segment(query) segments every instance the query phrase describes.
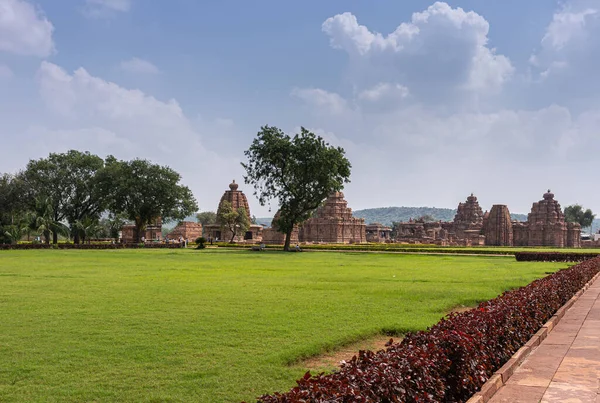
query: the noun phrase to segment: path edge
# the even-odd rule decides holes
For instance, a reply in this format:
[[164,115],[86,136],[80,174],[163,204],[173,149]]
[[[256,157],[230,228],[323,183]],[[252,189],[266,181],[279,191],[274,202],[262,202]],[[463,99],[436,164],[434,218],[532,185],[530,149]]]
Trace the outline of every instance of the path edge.
[[481,390],[473,395],[466,403],[487,403],[501,387],[505,385],[516,370],[531,353],[552,331],[564,316],[566,312],[580,297],[600,276],[600,271],[589,281],[564,305],[556,311],[556,312],[529,341],[514,354],[501,368],[495,372],[481,388]]

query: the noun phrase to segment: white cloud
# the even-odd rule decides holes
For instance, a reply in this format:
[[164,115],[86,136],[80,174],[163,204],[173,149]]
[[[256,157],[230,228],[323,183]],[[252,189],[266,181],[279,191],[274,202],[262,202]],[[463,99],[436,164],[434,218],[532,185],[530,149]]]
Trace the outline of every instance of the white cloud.
[[132,0],[86,0],[86,6],[84,9],[84,14],[89,17],[107,17],[113,15],[118,12],[126,12],[130,10],[132,4]]
[[361,92],[358,96],[359,99],[371,102],[379,101],[383,99],[390,98],[395,98],[402,99],[407,97],[410,93],[408,88],[399,84],[379,83],[373,87],[365,90]]
[[315,88],[306,88],[304,89],[296,88],[292,90],[292,95],[301,99],[307,103],[312,105],[319,109],[322,112],[334,114],[340,114],[346,111],[348,107],[347,101],[338,94]]
[[549,46],[557,50],[561,49],[570,42],[578,39],[585,35],[585,30],[586,24],[589,20],[598,16],[598,10],[589,8],[578,12],[573,12],[566,8],[554,14],[553,20],[548,27],[542,42],[545,46]]
[[53,25],[44,15],[41,10],[37,9],[30,3],[24,0],[0,0],[0,51],[10,52],[20,55],[31,56],[46,57],[53,53],[55,49],[52,37],[54,29]]
[[425,11],[413,14],[411,21],[402,23],[390,34],[385,36],[359,24],[357,18],[349,13],[340,14],[327,19],[322,26],[323,31],[329,36],[332,47],[345,50],[350,56],[350,62],[359,72],[360,77],[354,77],[362,86],[372,86],[378,84],[372,81],[374,76],[385,82],[399,81],[410,85],[411,93],[421,99],[428,99],[451,94],[455,91],[476,91],[484,94],[497,92],[513,76],[514,68],[508,58],[487,47],[489,24],[483,17],[473,11],[467,12],[460,8],[453,8],[443,2],[436,2]]
[[12,78],[14,75],[14,74],[11,69],[7,66],[3,64],[0,64],[0,80],[4,80]]
[[124,61],[119,64],[121,69],[130,73],[141,74],[157,74],[161,72],[155,65],[148,61],[140,58],[134,57],[134,58]]

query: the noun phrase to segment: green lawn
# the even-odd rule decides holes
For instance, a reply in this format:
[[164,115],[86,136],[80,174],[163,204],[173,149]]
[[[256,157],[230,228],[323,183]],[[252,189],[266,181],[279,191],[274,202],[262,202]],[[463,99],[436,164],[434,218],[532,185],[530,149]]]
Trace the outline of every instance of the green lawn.
[[295,364],[302,358],[383,332],[396,334],[424,328],[438,321],[447,311],[458,305],[472,305],[566,266],[559,263],[518,263],[511,257],[489,257],[338,253],[295,253],[204,250],[161,250],[65,251],[0,251],[0,402],[152,401],[237,402],[252,399],[263,393],[289,389],[305,369]]

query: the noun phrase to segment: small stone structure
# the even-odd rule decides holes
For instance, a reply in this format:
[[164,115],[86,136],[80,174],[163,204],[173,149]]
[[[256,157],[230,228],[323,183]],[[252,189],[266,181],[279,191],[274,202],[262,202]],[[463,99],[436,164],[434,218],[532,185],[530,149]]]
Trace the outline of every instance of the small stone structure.
[[485,244],[491,246],[513,246],[513,227],[509,211],[507,205],[493,205],[491,211],[485,216],[484,223]]
[[188,221],[185,221],[178,224],[166,237],[167,238],[173,240],[177,240],[181,237],[190,241],[193,241],[202,236],[203,231],[202,224]]
[[299,241],[304,242],[337,243],[362,243],[366,242],[366,227],[364,219],[353,217],[351,208],[349,208],[342,192],[332,192],[323,205],[317,209],[313,217],[301,224],[299,235]]
[[[159,218],[147,225],[146,229],[144,233],[140,235],[140,242],[143,237],[145,241],[161,241],[162,235],[162,220],[159,216]],[[125,224],[121,229],[121,243],[137,243],[138,241],[136,235],[136,226],[132,224]]]
[[370,224],[366,226],[366,241],[372,243],[384,243],[391,242],[391,235],[392,229],[379,223],[373,223],[375,224]]
[[[237,209],[243,207],[246,211],[249,217],[251,217],[250,209],[247,198],[243,192],[238,189],[238,185],[234,180],[229,186],[229,190],[225,191],[221,198],[217,212],[218,217],[223,202],[228,201],[232,206],[232,208]],[[262,242],[263,232],[263,227],[259,225],[251,224],[249,230],[242,234],[237,234],[233,241],[238,242],[250,242],[248,243]],[[214,224],[206,225],[205,228],[207,237],[221,241],[227,241],[231,240],[232,234],[230,230],[218,224]]]
[[[276,224],[276,220],[280,217],[280,211],[277,211],[274,217],[270,228],[263,229],[262,242],[265,244],[284,245],[285,241],[285,233],[279,232]],[[292,231],[290,239],[290,245],[295,245],[299,243],[299,227],[296,225]]]

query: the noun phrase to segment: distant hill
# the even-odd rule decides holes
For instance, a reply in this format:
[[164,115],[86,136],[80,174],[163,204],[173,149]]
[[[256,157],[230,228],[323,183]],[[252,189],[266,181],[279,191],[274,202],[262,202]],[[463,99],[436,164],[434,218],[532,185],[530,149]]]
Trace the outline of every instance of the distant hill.
[[[364,218],[367,224],[374,223],[380,223],[389,226],[394,222],[406,222],[411,219],[415,219],[427,215],[432,217],[437,221],[453,221],[454,217],[456,213],[456,209],[428,207],[386,207],[384,208],[377,208],[358,210],[353,212],[354,216],[360,218]],[[519,221],[526,221],[528,215],[520,214],[511,214],[511,219]]]

